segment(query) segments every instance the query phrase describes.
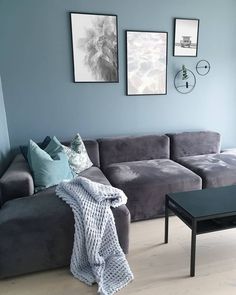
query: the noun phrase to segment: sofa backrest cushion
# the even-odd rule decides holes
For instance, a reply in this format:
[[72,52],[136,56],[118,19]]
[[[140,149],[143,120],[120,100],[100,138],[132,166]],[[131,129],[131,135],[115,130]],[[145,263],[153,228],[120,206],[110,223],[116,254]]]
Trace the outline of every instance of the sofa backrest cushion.
[[95,140],[84,140],[85,147],[89,156],[90,159],[94,165],[94,166],[99,167],[100,167],[99,150],[98,142]]
[[[99,150],[98,142],[95,140],[83,140],[85,147],[89,157],[92,162],[94,166],[99,167],[100,167]],[[63,145],[70,146],[70,142],[63,142]]]
[[34,191],[34,184],[32,175],[29,167],[28,164],[25,159],[21,153],[18,153],[13,160],[9,167],[0,179],[0,188],[2,197],[2,203],[3,203],[9,200],[21,197],[33,195]]
[[145,135],[147,136],[124,137],[104,138],[98,139],[101,167],[103,168],[109,165],[115,163],[135,161],[144,160],[158,159],[169,158],[169,138],[164,135]]
[[181,157],[200,155],[206,154],[219,153],[220,151],[220,134],[216,132],[206,131],[202,131],[198,132],[187,132],[172,134],[167,134],[170,138],[170,154],[171,159],[177,159]]

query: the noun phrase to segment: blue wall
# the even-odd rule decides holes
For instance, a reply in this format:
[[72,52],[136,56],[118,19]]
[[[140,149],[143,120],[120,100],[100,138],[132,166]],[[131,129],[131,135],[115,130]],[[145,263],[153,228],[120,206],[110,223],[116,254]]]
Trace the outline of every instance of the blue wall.
[[[70,139],[78,130],[83,137],[93,137],[128,134],[160,133],[176,131],[209,129],[219,131],[223,136],[223,147],[236,146],[236,82],[236,60],[235,56],[236,40],[236,0],[180,0],[176,1],[170,0],[130,0],[126,1],[108,0],[20,0],[0,0],[0,64],[8,121],[10,140],[13,147],[25,142],[30,138],[40,140],[47,134],[56,135],[62,139]],[[69,15],[70,11],[117,14],[119,18],[119,42],[120,84],[73,84]],[[169,32],[168,96],[153,96],[131,97],[125,96],[125,40],[124,33],[125,29],[150,30],[163,30]],[[195,58],[181,58],[172,56],[173,22],[174,17],[200,18],[199,56]],[[197,77],[197,86],[193,93],[186,95],[178,94],[173,86],[173,77],[183,63],[192,70],[199,59],[208,59],[213,68],[207,77]]]
[[9,152],[10,148],[8,131],[6,115],[5,110],[4,100],[3,95],[1,81],[1,76],[0,79],[0,177],[7,165],[9,157]]

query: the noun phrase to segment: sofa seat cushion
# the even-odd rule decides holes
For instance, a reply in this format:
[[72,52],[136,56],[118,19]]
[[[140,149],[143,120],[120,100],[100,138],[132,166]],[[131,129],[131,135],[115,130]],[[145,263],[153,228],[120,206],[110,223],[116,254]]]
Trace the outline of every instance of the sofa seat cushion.
[[[24,197],[12,200],[4,203],[0,210],[0,235],[1,239],[0,248],[0,278],[9,277],[37,271],[46,270],[69,265],[72,252],[74,233],[74,218],[71,208],[64,202],[55,195],[55,185],[30,197]],[[130,213],[125,205],[112,209],[114,215],[118,236],[121,246],[125,253],[128,252]],[[83,172],[82,176],[101,183],[108,184],[110,183],[99,168],[95,167],[91,167]]]
[[165,196],[167,193],[174,192],[188,191],[192,190],[201,189],[201,178],[191,171],[169,159],[160,159],[156,160],[149,160],[118,163],[109,165],[104,171],[112,185],[123,190],[126,194],[128,198],[127,206],[130,211],[132,221],[153,218],[164,214],[164,210]]
[[230,153],[223,153],[219,154],[213,154],[194,156],[178,158],[178,162],[193,171],[201,177],[203,181],[203,188],[217,187],[231,185],[236,184],[236,154]]
[[104,184],[105,185],[110,185],[110,183],[103,173],[100,169],[94,166],[92,166],[92,167],[81,172],[78,176],[81,176],[90,179],[92,181]]
[[2,207],[0,211],[0,235],[1,239],[0,248],[0,278],[9,277],[33,272],[61,267],[69,264],[73,244],[74,226],[74,220],[72,212],[69,206],[67,205],[55,195],[55,187],[51,187],[37,194],[38,196],[23,197],[6,202]]

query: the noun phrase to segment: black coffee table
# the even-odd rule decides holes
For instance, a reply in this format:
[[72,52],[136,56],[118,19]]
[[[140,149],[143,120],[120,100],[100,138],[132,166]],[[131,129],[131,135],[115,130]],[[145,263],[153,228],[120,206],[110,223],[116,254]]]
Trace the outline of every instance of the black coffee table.
[[236,227],[236,185],[230,186],[217,188],[207,189],[196,191],[177,193],[166,194],[165,213],[165,243],[168,243],[169,210],[176,214],[192,231],[191,248],[191,257],[190,276],[195,276],[195,264],[196,242],[196,237],[197,235]]

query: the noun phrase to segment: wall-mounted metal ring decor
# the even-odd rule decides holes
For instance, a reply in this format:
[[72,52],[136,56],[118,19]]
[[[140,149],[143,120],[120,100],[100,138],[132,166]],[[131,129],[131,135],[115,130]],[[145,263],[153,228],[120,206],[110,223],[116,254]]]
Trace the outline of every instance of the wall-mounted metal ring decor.
[[209,62],[206,60],[201,60],[197,63],[196,68],[196,70],[199,75],[204,76],[208,74],[210,70],[211,67]]
[[191,92],[192,92],[195,87],[196,83],[196,78],[194,74],[191,70],[187,69],[186,68],[187,78],[188,79],[183,79],[183,70],[178,71],[175,77],[174,81],[174,85],[177,91],[183,94],[187,94]]

